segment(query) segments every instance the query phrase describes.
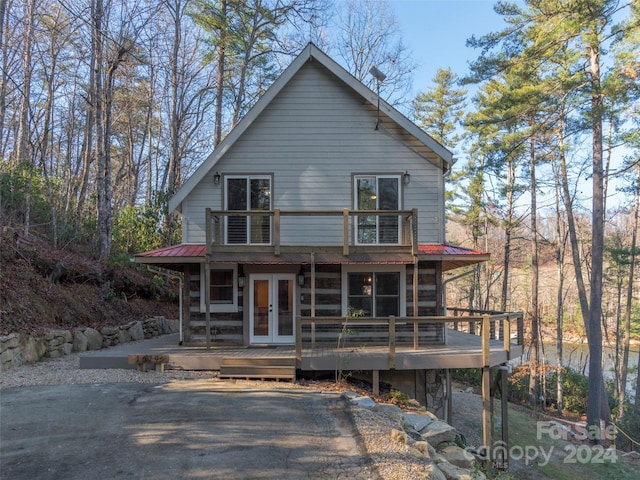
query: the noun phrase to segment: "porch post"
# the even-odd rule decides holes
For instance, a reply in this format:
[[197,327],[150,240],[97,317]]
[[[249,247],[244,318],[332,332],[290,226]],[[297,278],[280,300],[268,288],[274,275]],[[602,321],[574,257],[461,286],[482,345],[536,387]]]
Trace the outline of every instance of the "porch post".
[[210,328],[211,320],[210,302],[211,304],[210,291],[210,286],[211,256],[208,252],[205,256],[205,283],[204,281],[205,289],[205,317],[206,339],[206,346],[207,350],[211,348],[211,332]]
[[[419,267],[419,263],[417,255],[414,255],[413,282],[412,286],[413,304],[413,317],[419,317],[418,292],[418,286],[419,284],[418,279]],[[414,322],[414,350],[417,350],[419,347],[419,326],[418,322]]]
[[343,210],[343,255],[348,257],[349,253],[349,211],[346,207]]
[[211,261],[212,239],[211,209],[206,207],[205,214],[205,238],[206,244],[205,249],[205,277],[204,286],[205,290],[204,294],[205,304],[205,330],[206,345],[207,351],[211,346],[211,337],[210,326],[211,316],[210,305],[211,301],[210,294],[210,275],[211,267],[210,263]]
[[310,280],[311,297],[310,302],[310,313],[312,318],[311,325],[311,333],[312,349],[316,348],[315,347],[315,335],[316,325],[313,319],[316,315],[316,274],[315,253],[312,252],[310,255],[311,256],[310,275],[311,279]]
[[191,339],[190,336],[190,293],[191,271],[191,265],[186,264],[183,269],[183,273],[181,299],[181,310],[180,314],[182,319],[180,337],[181,341],[185,343],[189,343]]

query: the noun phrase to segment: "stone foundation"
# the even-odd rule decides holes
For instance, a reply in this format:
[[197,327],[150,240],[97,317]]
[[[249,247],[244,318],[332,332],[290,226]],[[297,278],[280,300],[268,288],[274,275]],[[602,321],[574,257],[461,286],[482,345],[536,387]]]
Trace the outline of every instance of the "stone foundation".
[[88,327],[82,327],[71,330],[52,330],[41,336],[35,336],[14,333],[6,336],[0,336],[0,369],[4,370],[25,364],[37,362],[44,358],[58,358],[74,352],[82,352],[90,350],[97,350],[133,341],[137,341],[151,338],[166,334],[179,332],[179,320],[168,320],[163,317],[155,317],[142,321],[133,321],[128,324],[116,327],[104,327],[98,330]]

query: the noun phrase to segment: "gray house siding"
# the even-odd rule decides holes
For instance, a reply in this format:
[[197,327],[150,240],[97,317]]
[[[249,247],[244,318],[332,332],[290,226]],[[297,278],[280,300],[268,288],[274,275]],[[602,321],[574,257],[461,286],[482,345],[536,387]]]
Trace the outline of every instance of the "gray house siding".
[[[411,174],[411,184],[402,186],[403,209],[419,208],[419,243],[441,243],[444,239],[444,184],[441,169],[408,147],[406,135],[383,115],[379,130],[374,130],[376,115],[375,106],[363,100],[318,63],[308,62],[291,80],[182,203],[183,225],[183,243],[204,243],[204,213],[206,208],[222,211],[224,182],[214,186],[213,176],[215,172],[225,175],[269,174],[273,179],[272,189],[273,207],[283,210],[339,210],[353,207],[353,174],[401,174],[407,171]],[[342,218],[294,217],[283,219],[281,232],[282,244],[297,245],[314,245],[337,244],[341,242]]]

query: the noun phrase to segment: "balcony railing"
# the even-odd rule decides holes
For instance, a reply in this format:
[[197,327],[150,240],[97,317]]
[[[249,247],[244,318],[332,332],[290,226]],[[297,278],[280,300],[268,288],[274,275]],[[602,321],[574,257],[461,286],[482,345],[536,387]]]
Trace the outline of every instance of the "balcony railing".
[[417,209],[409,210],[293,210],[284,210],[216,211],[206,208],[206,237],[207,253],[220,249],[235,250],[270,251],[279,256],[283,248],[321,245],[341,248],[343,254],[347,255],[355,249],[375,247],[417,253],[417,222],[418,214]]
[[[437,332],[445,330],[446,326],[457,325],[461,323],[479,325],[477,329],[470,329],[466,333],[481,337],[482,366],[490,366],[491,340],[502,340],[502,347],[509,357],[512,345],[523,345],[520,333],[523,328],[523,314],[520,312],[460,317],[442,316],[366,318],[324,317],[297,317],[296,328],[296,364],[301,369],[303,348],[312,351],[317,347],[350,347],[344,337],[355,338],[358,343],[368,346],[385,346],[388,350],[388,369],[396,369],[396,346],[412,346],[413,350],[428,349],[430,345],[446,344],[445,340],[432,342],[428,338],[442,338]],[[360,336],[363,331],[368,336],[366,340]],[[376,337],[372,338],[372,332],[376,332]],[[496,332],[501,332],[499,336]]]

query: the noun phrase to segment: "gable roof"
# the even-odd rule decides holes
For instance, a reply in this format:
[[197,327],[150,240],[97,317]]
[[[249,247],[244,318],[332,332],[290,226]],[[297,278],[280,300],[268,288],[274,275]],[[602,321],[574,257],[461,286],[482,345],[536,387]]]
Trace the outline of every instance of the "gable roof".
[[234,144],[305,64],[310,61],[317,61],[345,84],[367,101],[375,105],[379,101],[380,111],[403,129],[420,143],[428,148],[441,158],[448,168],[454,163],[452,153],[384,100],[378,98],[376,94],[318,48],[313,43],[309,43],[233,129],[197,169],[169,201],[169,213],[179,209],[181,203]]

